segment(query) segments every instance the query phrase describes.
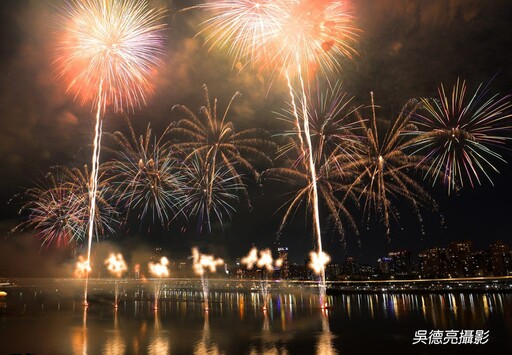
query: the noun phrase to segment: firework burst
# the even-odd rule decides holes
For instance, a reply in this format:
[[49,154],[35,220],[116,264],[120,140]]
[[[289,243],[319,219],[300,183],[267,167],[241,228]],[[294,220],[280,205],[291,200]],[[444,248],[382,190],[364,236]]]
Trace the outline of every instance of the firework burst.
[[491,171],[498,172],[495,161],[504,161],[503,157],[495,150],[503,147],[510,138],[506,134],[512,127],[512,108],[511,95],[501,97],[497,95],[489,96],[489,87],[481,84],[470,99],[467,93],[467,87],[465,81],[457,81],[452,90],[451,97],[446,93],[443,84],[439,88],[439,100],[422,99],[421,110],[411,117],[418,130],[412,134],[416,136],[410,143],[415,149],[414,153],[423,154],[430,165],[428,172],[434,175],[436,180],[443,180],[448,189],[448,193],[463,187],[467,183],[473,187],[477,184],[481,184],[483,176],[492,183]]
[[105,265],[107,265],[107,268],[110,273],[116,277],[119,278],[127,271],[127,266],[122,255],[123,254],[118,253],[118,254],[111,253],[107,259],[105,261]]
[[[308,110],[312,152],[316,175],[316,182],[319,199],[326,207],[338,233],[343,236],[347,226],[357,234],[357,227],[342,197],[347,190],[347,175],[343,168],[346,161],[357,159],[361,146],[360,138],[357,133],[359,122],[353,119],[356,109],[351,107],[351,99],[338,84],[331,89],[309,94],[307,106]],[[308,209],[313,210],[314,206],[312,177],[309,168],[308,157],[309,153],[304,147],[304,140],[301,140],[296,131],[285,132],[288,142],[280,147],[278,151],[279,156],[285,159],[285,167],[269,169],[262,174],[263,179],[280,181],[293,188],[292,196],[289,200],[281,224],[280,231],[284,228],[288,220],[292,218],[301,204],[305,203]],[[277,117],[295,126],[297,117],[292,102],[289,109]],[[301,114],[298,119],[302,120]],[[356,202],[354,198],[350,200]]]
[[92,103],[93,107],[100,103],[103,110],[108,106],[118,109],[128,108],[133,109],[146,101],[147,96],[153,89],[153,82],[157,74],[154,68],[162,64],[159,57],[164,51],[163,45],[165,25],[160,24],[166,12],[161,9],[149,9],[147,1],[129,0],[86,0],[82,1],[72,0],[64,8],[58,19],[58,33],[55,48],[55,62],[58,75],[67,82],[67,91],[84,103]]
[[[211,20],[206,22],[206,28],[213,37],[221,36],[217,43],[222,45],[228,41],[232,43],[231,53],[235,55],[236,62],[241,57],[247,57],[251,62],[271,71],[285,73],[295,114],[301,150],[308,161],[308,167],[312,189],[312,210],[318,251],[322,252],[321,230],[319,212],[319,193],[317,183],[317,177],[310,134],[306,92],[303,71],[313,74],[319,70],[324,73],[335,72],[340,66],[339,57],[351,57],[355,52],[350,44],[355,40],[357,30],[354,27],[348,1],[324,0],[278,0],[274,1],[230,1],[212,2],[202,6],[211,13]],[[300,121],[295,101],[290,73],[299,78],[302,95],[302,120],[305,139],[302,138]],[[321,281],[325,287],[325,277]]]
[[[24,229],[29,227],[35,229],[37,237],[41,240],[43,245],[54,244],[59,247],[70,244],[77,245],[82,243],[87,232],[89,217],[89,189],[90,179],[87,168],[82,171],[76,168],[70,169],[59,167],[52,173],[47,174],[44,180],[36,187],[28,189],[24,194],[24,199],[28,201],[20,208],[20,213],[28,213],[27,220],[18,225],[15,230]],[[99,236],[112,232],[117,223],[115,218],[117,213],[108,200],[109,186],[107,179],[102,179],[105,174],[101,173],[98,194],[98,209],[95,214],[95,234]]]
[[[116,111],[128,107],[132,109],[141,102],[145,103],[145,97],[152,88],[150,84],[156,73],[154,69],[159,62],[158,56],[163,50],[163,40],[162,33],[165,27],[159,23],[164,14],[163,10],[149,9],[147,1],[125,0],[72,0],[63,10],[58,20],[59,28],[55,49],[55,64],[60,77],[67,82],[67,92],[74,93],[75,98],[80,96],[82,104],[90,102],[96,109],[95,133],[93,143],[90,196],[90,216],[88,230],[88,249],[87,258],[90,259],[94,227],[94,218],[96,207],[99,162],[101,145],[102,125],[101,117],[107,106],[112,106]],[[87,281],[84,294],[85,304],[87,303]]]
[[82,256],[79,256],[75,267],[74,276],[78,278],[83,278],[88,276],[91,271],[91,265],[88,259],[86,259]]
[[305,0],[247,0],[237,1],[227,0],[211,2],[199,6],[208,12],[209,18],[202,23],[202,31],[206,36],[206,43],[213,47],[226,49],[235,62],[249,62],[274,71],[285,71],[296,68],[297,64],[316,70],[320,67],[323,72],[334,72],[340,64],[339,57],[351,57],[356,53],[351,44],[356,40],[358,30],[355,27],[349,3],[345,1],[325,0],[321,1]]
[[159,137],[155,137],[148,124],[145,134],[137,138],[132,126],[128,121],[129,131],[129,137],[120,132],[116,132],[110,136],[115,144],[111,150],[115,153],[115,158],[106,164],[112,175],[115,199],[122,209],[126,211],[126,219],[130,213],[136,213],[138,220],[143,221],[147,216],[153,221],[153,225],[157,219],[164,227],[173,219],[180,209],[183,202],[183,176],[181,172],[181,164],[174,158],[170,145],[163,140],[166,136],[166,131]]
[[376,214],[386,229],[386,233],[389,237],[391,230],[391,219],[398,220],[399,213],[397,205],[398,201],[404,201],[410,206],[421,223],[422,219],[419,207],[432,206],[436,210],[436,203],[422,186],[416,182],[413,176],[415,172],[428,172],[428,166],[421,156],[407,154],[406,149],[410,141],[404,135],[410,128],[409,119],[418,107],[417,103],[411,101],[404,106],[398,117],[391,125],[384,136],[379,135],[372,93],[372,115],[369,126],[358,111],[359,120],[364,137],[362,147],[363,149],[355,160],[351,157],[347,162],[339,161],[341,168],[347,173],[350,184],[347,189],[347,196],[356,196],[358,200],[363,200],[363,210],[369,220],[372,213]]
[[205,224],[209,233],[212,231],[212,222],[215,218],[222,226],[224,220],[231,217],[236,210],[234,204],[239,201],[238,194],[245,186],[238,183],[241,178],[239,175],[233,175],[233,172],[221,162],[213,165],[199,155],[194,155],[190,160],[189,158],[183,168],[183,173],[185,184],[183,191],[186,197],[183,204],[182,211],[185,215],[197,217],[197,228],[199,233],[201,233]]
[[[235,99],[241,95],[238,91],[232,97],[222,116],[219,116],[217,99],[214,99],[212,104],[207,87],[203,84],[203,89],[205,105],[200,108],[200,118],[184,105],[176,105],[173,109],[184,114],[186,118],[180,120],[169,127],[169,133],[179,141],[175,145],[175,148],[187,153],[186,160],[199,153],[214,166],[217,162],[225,164],[234,175],[238,175],[237,168],[241,167],[257,177],[259,177],[251,161],[243,156],[251,155],[251,159],[260,160],[271,165],[271,158],[265,153],[265,149],[273,149],[276,145],[270,140],[269,133],[261,129],[249,129],[237,132],[233,123],[227,119],[230,109]],[[241,179],[237,178],[238,183],[242,184]]]

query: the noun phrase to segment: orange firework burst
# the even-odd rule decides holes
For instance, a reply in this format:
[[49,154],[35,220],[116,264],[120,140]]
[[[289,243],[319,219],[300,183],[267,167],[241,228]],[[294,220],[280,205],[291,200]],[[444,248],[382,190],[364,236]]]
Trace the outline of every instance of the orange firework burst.
[[211,271],[209,272],[216,272],[216,267],[224,264],[223,260],[219,258],[215,259],[213,255],[200,254],[197,248],[192,249],[193,264],[194,272],[199,276],[203,276],[206,269]]
[[311,252],[310,255],[311,262],[308,266],[315,272],[313,273],[319,274],[324,273],[326,265],[330,262],[331,259],[329,255],[324,252]]
[[122,255],[123,254],[117,253],[119,254],[110,253],[109,258],[105,260],[105,264],[107,265],[107,269],[115,276],[119,278],[120,277],[121,277],[123,273],[127,271],[127,266]]
[[245,0],[239,1],[225,0],[212,2],[199,6],[211,13],[211,17],[202,23],[203,31],[206,35],[206,42],[215,47],[226,49],[236,62],[245,61],[259,64],[266,68],[285,71],[299,64],[315,70],[319,68],[325,72],[335,71],[339,64],[339,57],[352,57],[356,52],[352,47],[358,32],[355,26],[349,2],[337,0]]
[[75,277],[79,278],[83,278],[87,276],[91,271],[91,266],[88,259],[86,259],[82,256],[79,256],[76,264],[74,273]]
[[272,253],[270,249],[266,249],[259,251],[259,258],[258,255],[258,249],[255,247],[253,247],[247,256],[241,259],[241,263],[245,265],[248,270],[252,270],[255,265],[261,269],[265,269],[269,272],[272,272],[274,270],[274,266],[278,267],[282,267],[283,260],[279,259],[273,260]]
[[148,264],[149,270],[151,274],[152,275],[156,277],[168,277],[169,275],[169,268],[168,270],[169,261],[166,257],[162,257],[159,263],[155,263],[151,262]]
[[166,27],[160,22],[166,12],[161,9],[149,9],[147,1],[131,0],[72,0],[59,17],[59,33],[56,45],[56,56],[55,63],[60,77],[67,81],[67,91],[72,93],[84,104],[91,101],[94,107],[99,100],[104,108],[109,104],[116,109],[132,108],[146,102],[146,97],[152,90],[152,81],[156,75],[155,67],[161,63],[157,56],[163,53],[163,31]]

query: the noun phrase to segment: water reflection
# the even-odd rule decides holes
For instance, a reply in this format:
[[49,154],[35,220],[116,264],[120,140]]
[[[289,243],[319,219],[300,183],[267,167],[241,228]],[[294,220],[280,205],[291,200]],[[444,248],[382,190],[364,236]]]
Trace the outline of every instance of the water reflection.
[[74,327],[71,335],[72,353],[77,354],[87,355],[87,307],[83,307],[82,320],[82,327]]
[[159,312],[155,310],[154,312],[154,333],[151,339],[148,346],[148,354],[169,354],[171,349],[169,337],[167,335],[167,331],[162,328],[159,316]]
[[114,330],[107,332],[109,335],[103,349],[103,354],[108,355],[112,354],[113,355],[120,355],[126,353],[126,344],[119,326],[119,321],[118,317],[117,308],[114,308]]
[[334,348],[333,344],[333,340],[335,337],[330,331],[328,310],[324,310],[322,313],[322,331],[318,337],[318,341],[316,347],[316,353],[319,355],[331,355],[338,354],[338,351]]
[[[395,293],[330,295],[326,300],[330,309],[323,311],[318,307],[318,295],[270,292],[267,310],[262,309],[263,304],[259,292],[210,292],[210,312],[203,311],[201,289],[182,291],[164,287],[158,311],[153,310],[154,301],[152,292],[138,292],[146,296],[135,299],[123,298],[118,309],[112,307],[112,297],[91,297],[91,305],[87,309],[76,303],[75,308],[69,298],[46,296],[43,303],[40,291],[33,297],[28,291],[25,298],[15,293],[6,302],[8,312],[31,315],[17,318],[3,317],[0,335],[0,342],[13,342],[13,352],[23,348],[24,341],[33,344],[33,350],[47,342],[64,353],[81,354],[112,354],[137,353],[163,354],[174,353],[211,354],[230,353],[296,353],[336,354],[347,351],[355,341],[360,346],[365,339],[353,339],[354,335],[368,332],[384,341],[391,339],[409,339],[412,335],[404,332],[419,329],[492,329],[490,333],[499,338],[501,332],[512,333],[512,294],[470,294],[456,293],[434,294],[403,294]],[[35,337],[28,339],[18,335],[25,332],[49,334],[42,339]],[[511,341],[503,335],[502,342]],[[374,327],[379,331],[373,331],[368,327]],[[378,350],[377,340],[373,346]]]
[[210,336],[211,338],[210,331],[209,318],[209,314],[205,313],[203,329],[201,340],[197,342],[194,348],[194,355],[202,355],[206,354],[213,355],[221,354],[218,345],[211,341]]

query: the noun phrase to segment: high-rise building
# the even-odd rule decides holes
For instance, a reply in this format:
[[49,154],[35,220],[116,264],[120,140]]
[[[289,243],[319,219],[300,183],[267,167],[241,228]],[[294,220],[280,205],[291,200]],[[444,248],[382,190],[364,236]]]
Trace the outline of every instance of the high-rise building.
[[331,280],[338,280],[338,276],[342,274],[342,268],[340,264],[334,263],[329,263],[326,267],[325,271],[326,273],[326,279]]
[[395,252],[389,252],[387,257],[391,258],[391,268],[390,273],[396,275],[407,275],[411,273],[411,255],[409,251],[397,251]]
[[448,251],[444,248],[431,248],[426,250],[419,254],[420,261],[419,270],[421,277],[426,278],[432,278],[447,277],[449,272],[449,255]]
[[450,252],[449,276],[454,277],[467,277],[473,275],[473,242],[467,240],[463,241],[455,242],[450,243],[449,254]]
[[360,271],[358,265],[357,265],[354,257],[349,256],[341,266],[341,273],[347,275],[354,275],[359,274]]
[[291,279],[298,280],[302,280],[307,279],[308,273],[308,271],[307,266],[303,265],[291,264],[289,270],[289,278]]
[[492,266],[493,276],[504,276],[508,275],[512,273],[512,264],[511,255],[509,247],[502,242],[498,241],[490,245],[491,252]]
[[377,260],[378,264],[379,272],[384,275],[389,275],[391,274],[393,269],[393,264],[392,266],[393,259],[389,257],[382,257]]
[[450,258],[450,268],[449,272],[451,277],[467,277],[473,275],[473,266],[472,241],[458,241],[451,243],[449,248]]
[[290,266],[288,258],[288,247],[278,247],[279,258],[282,260],[282,264],[280,270],[280,274],[282,279],[288,279],[290,276]]
[[493,268],[492,265],[491,252],[488,250],[484,250],[482,251],[477,251],[473,252],[473,276],[481,277],[486,276],[492,275]]

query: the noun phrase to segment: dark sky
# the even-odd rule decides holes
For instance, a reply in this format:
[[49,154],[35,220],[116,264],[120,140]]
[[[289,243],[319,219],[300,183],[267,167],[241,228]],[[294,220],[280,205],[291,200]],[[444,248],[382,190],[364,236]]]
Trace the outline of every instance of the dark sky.
[[[472,0],[353,0],[357,26],[362,30],[356,48],[359,54],[353,61],[346,61],[340,74],[330,80],[342,80],[345,88],[360,103],[368,103],[370,90],[375,93],[376,103],[382,107],[378,115],[385,119],[393,118],[409,98],[435,96],[439,82],[451,86],[458,77],[467,79],[470,89],[498,74],[492,85],[493,92],[508,93],[512,92],[512,3],[507,0],[480,1]],[[92,115],[89,107],[82,107],[65,94],[62,83],[56,80],[51,63],[52,19],[60,1],[24,0],[1,0],[0,5],[0,174],[1,231],[0,249],[4,254],[16,247],[21,251],[31,239],[6,233],[17,220],[17,206],[6,202],[24,188],[29,187],[53,165],[80,166],[89,161],[93,127]],[[161,1],[150,3],[169,7],[167,55],[156,86],[156,92],[146,107],[132,115],[136,128],[141,129],[149,122],[158,130],[177,118],[170,108],[178,102],[197,108],[201,101],[201,85],[206,82],[212,94],[225,103],[237,89],[243,94],[234,107],[231,118],[239,128],[262,127],[275,133],[282,129],[273,112],[281,109],[287,99],[284,85],[276,79],[271,87],[267,77],[250,69],[238,73],[231,70],[231,62],[223,53],[206,51],[200,37],[194,37],[200,17],[196,11],[177,12],[198,1]],[[501,175],[494,177],[495,186],[485,185],[447,198],[442,187],[430,190],[438,200],[444,219],[442,225],[439,215],[426,213],[426,234],[422,236],[417,225],[404,215],[401,227],[394,224],[392,241],[387,243],[383,228],[372,225],[369,231],[361,227],[360,246],[353,235],[347,234],[347,249],[343,249],[336,236],[326,232],[327,251],[338,261],[351,254],[361,262],[374,263],[377,257],[395,249],[409,249],[415,252],[432,245],[447,245],[451,240],[471,239],[479,249],[498,239],[511,243],[510,222],[512,189],[511,184],[512,166],[501,164]],[[281,215],[273,212],[281,203],[263,190],[252,188],[254,210],[250,212],[242,206],[232,222],[226,224],[224,233],[217,231],[210,236],[178,233],[176,229],[146,235],[115,237],[114,243],[124,243],[126,248],[136,244],[161,245],[171,254],[186,254],[192,244],[198,244],[226,258],[245,255],[253,243],[260,247],[272,246]],[[302,262],[312,244],[308,231],[312,225],[298,214],[295,221],[282,235],[281,241],[290,247],[293,261]],[[105,129],[111,131],[124,128],[123,120],[112,114],[106,116]],[[507,160],[512,161],[511,153],[505,153]],[[43,249],[40,258],[47,254]]]

